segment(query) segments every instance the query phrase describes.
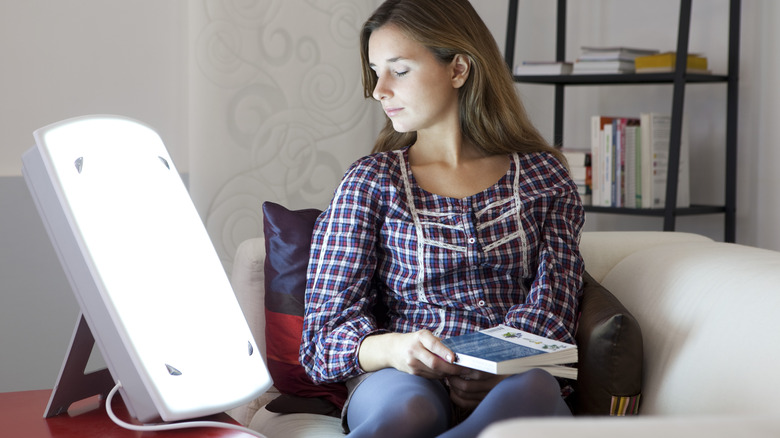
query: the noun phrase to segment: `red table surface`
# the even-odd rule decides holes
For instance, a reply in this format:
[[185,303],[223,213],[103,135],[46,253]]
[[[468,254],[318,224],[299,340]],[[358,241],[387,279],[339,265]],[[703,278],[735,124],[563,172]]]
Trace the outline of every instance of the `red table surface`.
[[[84,438],[88,437],[119,438],[141,437],[145,438],[160,437],[173,437],[224,438],[229,437],[242,438],[251,437],[252,435],[241,431],[217,428],[198,428],[153,432],[141,432],[124,429],[114,423],[107,415],[103,401],[94,398],[75,404],[67,413],[47,419],[43,417],[52,390],[36,390],[30,391],[0,393],[0,437],[7,438],[17,437],[30,438]],[[113,410],[119,418],[132,423],[139,423],[130,417],[120,395],[116,395],[112,403]],[[225,413],[203,418],[205,420],[239,424]]]

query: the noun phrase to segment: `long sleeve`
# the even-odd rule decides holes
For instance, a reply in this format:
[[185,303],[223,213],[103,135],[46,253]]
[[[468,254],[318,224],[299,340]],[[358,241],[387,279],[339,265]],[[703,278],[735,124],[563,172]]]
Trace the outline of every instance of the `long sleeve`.
[[375,293],[371,286],[376,264],[375,250],[377,237],[376,222],[380,217],[378,197],[372,190],[372,175],[365,167],[353,166],[346,174],[330,205],[321,215],[314,230],[307,277],[306,308],[300,353],[300,360],[310,377],[317,382],[342,381],[360,373],[357,355],[359,345],[364,337],[377,331],[378,327],[371,311],[376,301]]
[[521,329],[566,342],[573,343],[582,284],[584,264],[579,251],[579,241],[584,219],[584,210],[574,184],[562,166],[550,167],[556,171],[549,175],[545,213],[540,219],[540,237],[537,249],[537,265],[534,278],[530,286],[524,303],[512,307],[506,317],[506,323]]

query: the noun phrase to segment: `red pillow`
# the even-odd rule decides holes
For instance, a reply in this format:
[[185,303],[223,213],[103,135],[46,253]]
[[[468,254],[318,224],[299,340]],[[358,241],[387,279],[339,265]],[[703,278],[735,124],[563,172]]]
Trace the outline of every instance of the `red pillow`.
[[321,211],[316,209],[290,210],[276,203],[264,202],[263,207],[266,257],[264,266],[265,278],[265,300],[267,365],[276,387],[283,394],[309,399],[316,398],[321,400],[300,400],[290,403],[288,397],[285,412],[319,412],[322,399],[331,403],[340,410],[346,400],[347,392],[344,384],[316,384],[308,377],[298,359],[304,312],[304,297],[311,239],[315,222]]

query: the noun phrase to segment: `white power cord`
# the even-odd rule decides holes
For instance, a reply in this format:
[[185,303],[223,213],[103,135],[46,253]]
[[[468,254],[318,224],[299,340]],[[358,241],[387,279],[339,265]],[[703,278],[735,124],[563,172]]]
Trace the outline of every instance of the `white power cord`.
[[118,418],[112,410],[111,403],[114,396],[121,386],[121,382],[117,381],[117,383],[109,393],[106,400],[106,410],[109,417],[119,426],[129,430],[144,432],[154,432],[158,431],[205,427],[231,429],[244,432],[253,436],[260,438],[267,438],[263,434],[242,426],[233,424],[214,421],[195,421],[176,423],[155,424],[145,425],[139,425],[128,423]]

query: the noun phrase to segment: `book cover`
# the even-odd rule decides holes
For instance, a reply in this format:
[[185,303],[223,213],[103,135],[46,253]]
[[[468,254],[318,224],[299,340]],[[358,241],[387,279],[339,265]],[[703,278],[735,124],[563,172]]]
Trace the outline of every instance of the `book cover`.
[[455,363],[462,366],[496,374],[514,374],[540,367],[554,375],[570,378],[576,378],[576,368],[561,366],[559,365],[576,363],[578,359],[576,345],[545,338],[537,335],[503,325],[488,329],[470,333],[460,336],[444,339],[443,343],[456,354]]
[[[635,60],[635,68],[637,72],[667,72],[674,71],[676,63],[676,53],[672,52],[666,52],[658,54],[638,57]],[[688,54],[686,67],[688,71],[695,72],[708,72],[708,65],[707,58],[696,54]]]

